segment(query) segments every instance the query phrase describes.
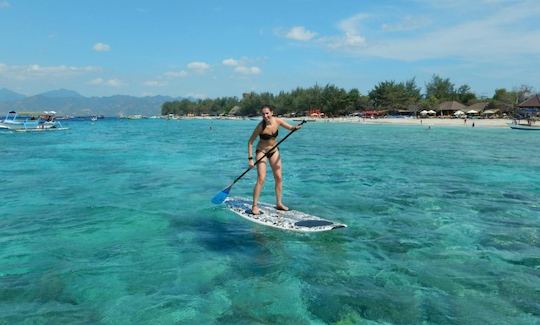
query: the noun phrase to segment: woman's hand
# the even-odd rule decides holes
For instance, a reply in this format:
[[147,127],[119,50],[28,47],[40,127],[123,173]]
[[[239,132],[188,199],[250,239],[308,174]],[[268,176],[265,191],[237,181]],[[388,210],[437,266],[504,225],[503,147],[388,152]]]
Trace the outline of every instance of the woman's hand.
[[248,159],[248,164],[250,168],[253,168],[254,167],[254,163],[253,159]]

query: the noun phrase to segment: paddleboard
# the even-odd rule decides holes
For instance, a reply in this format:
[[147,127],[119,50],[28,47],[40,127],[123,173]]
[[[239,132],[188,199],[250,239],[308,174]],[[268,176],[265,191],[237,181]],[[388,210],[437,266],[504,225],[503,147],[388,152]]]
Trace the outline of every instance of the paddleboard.
[[255,215],[251,213],[252,200],[243,198],[234,197],[225,199],[224,203],[227,208],[238,215],[250,221],[263,225],[280,229],[299,232],[319,232],[332,230],[334,229],[347,227],[347,225],[324,219],[301,212],[293,210],[285,211],[277,210],[273,205],[262,203],[257,204],[261,214]]

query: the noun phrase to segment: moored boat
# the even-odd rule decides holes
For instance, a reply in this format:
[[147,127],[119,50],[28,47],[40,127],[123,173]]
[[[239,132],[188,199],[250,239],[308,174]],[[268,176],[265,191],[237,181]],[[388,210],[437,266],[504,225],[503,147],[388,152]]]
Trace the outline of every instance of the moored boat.
[[522,130],[539,130],[540,132],[540,125],[524,124],[520,124],[508,123],[509,127],[513,129]]
[[51,131],[64,130],[68,128],[63,127],[60,122],[55,120],[55,112],[45,112],[41,114],[29,114],[32,116],[26,116],[23,118],[19,117],[15,111],[10,111],[6,116],[3,121],[0,121],[0,129],[22,132],[43,131]]

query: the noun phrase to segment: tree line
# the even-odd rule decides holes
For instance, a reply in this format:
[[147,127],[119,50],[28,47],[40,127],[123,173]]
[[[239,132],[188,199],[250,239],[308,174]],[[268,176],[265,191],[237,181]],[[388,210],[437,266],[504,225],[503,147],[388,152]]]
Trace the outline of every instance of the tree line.
[[465,105],[470,105],[480,101],[489,101],[490,108],[499,108],[503,111],[511,112],[518,104],[533,94],[533,88],[525,85],[511,90],[503,88],[496,89],[492,98],[479,98],[467,84],[457,86],[447,78],[443,78],[437,75],[433,75],[431,80],[425,85],[426,92],[422,94],[421,89],[417,84],[415,78],[403,82],[389,81],[380,82],[366,95],[362,95],[358,89],[354,88],[348,91],[331,84],[322,87],[318,85],[307,88],[300,87],[288,92],[282,91],[277,94],[266,92],[258,93],[252,92],[243,94],[242,98],[234,97],[220,97],[212,99],[203,99],[195,100],[185,99],[163,103],[162,108],[162,115],[174,114],[179,115],[223,115],[232,114],[242,116],[251,116],[258,115],[260,107],[265,104],[274,105],[277,115],[286,114],[303,115],[311,109],[318,109],[329,117],[348,115],[359,111],[372,110],[395,112],[402,110],[415,111],[422,109],[435,109],[442,101],[457,101]]

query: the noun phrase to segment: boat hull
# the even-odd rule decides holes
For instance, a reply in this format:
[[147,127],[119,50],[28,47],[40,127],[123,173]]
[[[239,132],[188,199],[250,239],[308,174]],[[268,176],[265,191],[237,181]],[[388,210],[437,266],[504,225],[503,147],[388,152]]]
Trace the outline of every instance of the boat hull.
[[46,122],[42,123],[32,122],[19,122],[3,121],[5,122],[0,122],[0,129],[18,130],[31,129],[47,129],[54,128],[58,127],[56,122]]
[[531,131],[535,130],[536,131],[540,131],[540,126],[524,124],[508,124],[510,128],[518,130],[527,130]]

